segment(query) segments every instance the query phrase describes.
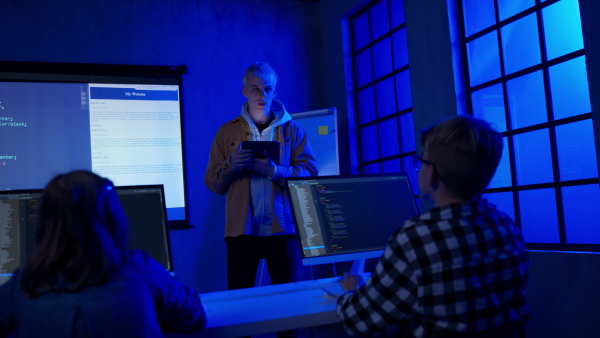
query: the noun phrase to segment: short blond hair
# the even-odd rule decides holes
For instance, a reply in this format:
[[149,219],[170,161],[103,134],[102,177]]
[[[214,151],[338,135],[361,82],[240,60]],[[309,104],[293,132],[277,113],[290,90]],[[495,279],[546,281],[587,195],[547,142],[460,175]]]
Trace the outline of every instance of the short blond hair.
[[245,73],[242,80],[244,87],[247,83],[249,77],[253,75],[257,76],[266,82],[270,82],[274,88],[275,87],[278,77],[275,72],[273,68],[266,62],[257,62],[252,65],[246,69]]
[[427,159],[433,163],[447,189],[458,197],[468,200],[473,199],[485,189],[491,180],[496,170],[502,154],[503,143],[501,134],[493,129],[488,122],[466,115],[460,115],[442,121],[422,131],[421,140],[423,148],[427,153]]

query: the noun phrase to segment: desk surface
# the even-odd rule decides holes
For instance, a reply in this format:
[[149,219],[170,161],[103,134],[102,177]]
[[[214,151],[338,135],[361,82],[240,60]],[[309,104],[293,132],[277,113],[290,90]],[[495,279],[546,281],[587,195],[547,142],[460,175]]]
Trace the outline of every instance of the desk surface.
[[337,284],[337,277],[324,279],[227,291],[199,294],[207,315],[207,328],[193,334],[194,337],[237,337],[243,335],[252,335],[339,323],[339,319],[336,313],[336,300],[326,296],[320,287]]

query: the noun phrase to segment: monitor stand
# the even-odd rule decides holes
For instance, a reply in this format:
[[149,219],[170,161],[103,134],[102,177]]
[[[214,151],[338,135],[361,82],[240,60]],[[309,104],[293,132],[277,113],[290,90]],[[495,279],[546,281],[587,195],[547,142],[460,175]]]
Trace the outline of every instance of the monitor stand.
[[361,258],[363,259],[354,260],[352,266],[350,270],[354,275],[360,275],[364,277],[364,271],[365,263],[366,259],[365,258]]

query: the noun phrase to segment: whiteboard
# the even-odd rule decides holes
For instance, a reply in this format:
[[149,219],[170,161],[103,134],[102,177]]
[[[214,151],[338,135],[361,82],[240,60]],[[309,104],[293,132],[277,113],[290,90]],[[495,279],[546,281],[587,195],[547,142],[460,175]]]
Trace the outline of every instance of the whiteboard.
[[308,136],[309,141],[315,155],[319,172],[319,176],[334,175],[339,175],[339,159],[337,121],[337,109],[334,107],[329,108],[300,112],[291,114],[292,118],[300,124],[305,130]]

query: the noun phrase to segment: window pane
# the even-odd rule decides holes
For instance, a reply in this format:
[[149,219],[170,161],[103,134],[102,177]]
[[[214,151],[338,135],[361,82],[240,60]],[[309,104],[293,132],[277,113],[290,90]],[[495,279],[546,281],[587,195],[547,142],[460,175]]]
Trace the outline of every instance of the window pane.
[[381,173],[379,164],[378,163],[374,163],[374,164],[367,165],[362,167],[362,173],[367,174],[377,174]]
[[592,121],[593,120],[589,119],[556,127],[557,148],[561,181],[591,178],[598,177],[598,169],[596,159],[596,151]]
[[404,28],[394,33],[392,37],[393,41],[394,63],[395,69],[397,69],[407,65],[408,61],[406,33],[406,29]]
[[388,1],[384,0],[377,4],[372,7],[370,11],[371,13],[372,38],[374,40],[375,40],[384,34],[389,32],[390,28],[389,26],[388,5]]
[[502,44],[504,55],[505,69],[506,75],[540,63],[541,59],[537,23],[535,15],[531,14],[506,26],[501,29],[502,37]]
[[591,111],[588,83],[584,56],[553,66],[549,69],[553,108],[554,112],[554,119],[559,119],[582,114],[587,113]]
[[374,92],[373,87],[368,87],[358,93],[358,119],[360,124],[363,124],[375,120],[375,113]]
[[507,89],[509,101],[512,129],[520,128],[537,124],[548,122],[544,89],[543,76],[541,70],[533,73],[517,78],[507,82]]
[[547,7],[542,10],[544,27],[544,31],[546,42],[547,56],[549,60],[584,48],[583,41],[581,23],[578,0],[563,0]]
[[466,36],[469,36],[486,28],[489,27],[495,23],[494,8],[494,0],[462,0],[463,6]]
[[355,57],[355,75],[357,86],[358,88],[372,81],[373,79],[372,68],[371,49],[367,49],[362,52]]
[[398,130],[398,122],[396,118],[392,118],[392,119],[384,121],[379,124],[380,152],[380,157],[386,157],[400,154],[399,153]]
[[376,91],[377,113],[378,118],[384,117],[396,112],[395,101],[394,85],[393,78],[389,78],[375,85]]
[[396,74],[396,86],[398,106],[398,111],[400,111],[412,107],[411,91],[410,80],[410,75],[409,70]]
[[510,160],[508,148],[508,141],[506,137],[503,140],[503,149],[502,156],[494,176],[492,178],[489,185],[489,188],[493,188],[504,187],[512,186],[512,177],[510,169]]
[[482,197],[488,200],[492,204],[496,205],[497,209],[509,215],[514,221],[515,217],[514,208],[514,203],[513,196],[511,192],[503,192],[500,193],[483,194]]
[[532,243],[560,243],[560,238],[558,228],[556,201],[554,189],[541,189],[539,190],[531,190],[519,192],[519,201],[521,216],[522,229],[525,242]]
[[[414,130],[414,123],[413,116],[412,112],[404,114],[399,117],[400,125],[401,152],[404,153],[416,150]],[[406,170],[412,169],[412,166],[405,169]]]
[[496,78],[500,77],[500,66],[498,45],[496,32],[492,32],[472,41],[467,44],[468,54],[468,59],[471,87]]
[[498,0],[500,16],[500,20],[503,20],[521,12],[531,7],[535,4],[535,0]]
[[355,51],[356,51],[365,46],[370,42],[369,32],[368,17],[368,11],[363,14],[352,22],[353,49]]
[[364,128],[362,128],[360,132],[361,154],[361,162],[364,162],[377,159],[379,158],[378,153],[378,140],[376,126],[374,125]]
[[501,84],[490,86],[472,93],[472,102],[473,116],[483,119],[490,123],[497,131],[502,132],[506,131],[506,119],[504,105],[504,98]]
[[392,23],[392,28],[394,28],[400,25],[405,22],[404,7],[404,1],[402,0],[391,0]]
[[375,79],[379,78],[391,72],[392,70],[392,56],[391,49],[390,38],[386,38],[373,46],[374,64],[374,71]]
[[385,173],[397,173],[401,171],[400,168],[400,160],[398,159],[393,159],[395,160],[391,160],[383,162],[382,163],[382,172]]
[[409,178],[410,183],[414,194],[419,194],[418,179],[418,175],[416,171],[414,169],[412,164],[413,160],[412,161],[412,156],[406,156],[408,157],[404,157],[401,159],[402,165],[402,171],[406,173]]
[[567,243],[592,244],[596,244],[600,243],[600,228],[597,223],[600,218],[600,188],[597,184],[589,185],[566,187],[562,189]]
[[549,134],[547,129],[543,129],[514,136],[517,181],[519,185],[542,183],[553,182],[553,177],[552,164],[549,141]]

